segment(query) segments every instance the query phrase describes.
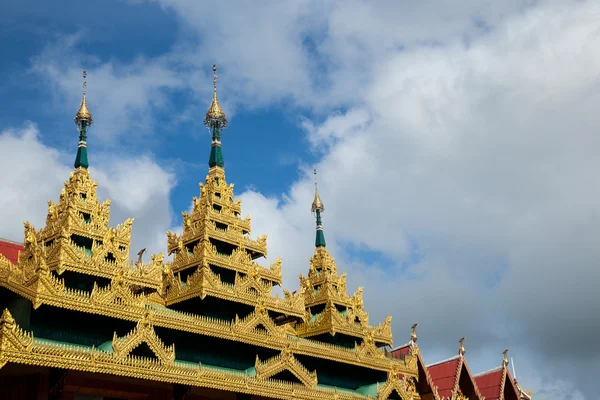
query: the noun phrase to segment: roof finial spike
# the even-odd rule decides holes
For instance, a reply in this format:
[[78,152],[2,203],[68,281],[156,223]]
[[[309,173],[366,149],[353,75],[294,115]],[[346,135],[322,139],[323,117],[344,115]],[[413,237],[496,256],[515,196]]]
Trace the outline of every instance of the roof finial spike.
[[416,329],[419,324],[418,322],[414,324],[413,324],[411,328],[412,332],[411,333],[411,341],[413,344],[417,342],[417,336]]
[[92,121],[92,116],[87,106],[86,99],[86,93],[87,81],[86,83],[87,76],[87,72],[83,70],[83,96],[81,104],[75,118],[75,122],[80,131],[83,124],[88,127],[92,124],[93,120]]
[[504,350],[502,354],[503,354],[503,358],[502,363],[503,367],[508,367],[509,363],[509,358],[508,360],[507,354],[509,350],[508,348]]
[[221,130],[225,128],[227,124],[227,120],[225,115],[220,106],[218,101],[217,90],[217,80],[219,77],[216,73],[217,68],[215,63],[212,68],[213,70],[213,97],[212,102],[206,115],[204,121],[205,126],[213,133],[214,129]]
[[459,341],[459,356],[463,357],[464,356],[466,351],[464,346],[463,343],[466,339],[466,337],[462,337]]
[[314,214],[318,211],[320,212],[324,212],[324,205],[321,200],[318,191],[317,171],[315,168],[313,171],[314,175],[315,189],[315,195],[311,210]]
[[217,80],[219,77],[216,73],[217,68],[215,63],[214,65],[213,63],[213,98],[217,98]]

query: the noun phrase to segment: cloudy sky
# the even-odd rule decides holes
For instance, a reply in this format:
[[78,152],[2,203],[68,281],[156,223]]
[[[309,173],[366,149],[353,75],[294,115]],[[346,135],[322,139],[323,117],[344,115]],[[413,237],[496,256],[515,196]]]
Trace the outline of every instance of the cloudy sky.
[[0,6],[0,236],[20,241],[25,218],[40,228],[45,220],[47,199],[55,200],[72,167],[78,139],[73,119],[81,97],[81,70],[88,70],[88,102],[95,121],[88,134],[91,171],[100,184],[101,197],[113,199],[112,224],[135,217],[133,247],[164,252],[167,229],[177,229],[207,171],[210,137],[201,122],[211,99],[213,62],[219,65],[219,96],[231,124],[222,136],[228,181],[235,183],[245,213],[253,214],[253,235],[269,234],[269,258],[284,257],[284,287],[298,288],[298,273],[306,273],[314,242],[312,167],[319,169],[326,239],[340,269],[348,272],[349,290],[365,285],[365,301],[374,323],[392,314],[396,345],[408,341],[411,323],[419,321],[419,341],[427,363],[456,355],[458,338],[465,336],[470,370],[477,372],[498,366],[505,348],[510,348],[519,381],[539,399],[599,399],[594,377],[600,375],[600,293],[600,181],[600,2],[579,0],[339,1],[322,0],[254,1],[143,0],[90,2],[84,10],[80,1],[4,0]]

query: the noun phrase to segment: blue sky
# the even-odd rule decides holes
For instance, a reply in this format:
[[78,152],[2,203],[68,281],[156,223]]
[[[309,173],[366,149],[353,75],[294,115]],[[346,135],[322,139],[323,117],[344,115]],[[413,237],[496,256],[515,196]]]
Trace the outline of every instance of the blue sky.
[[269,262],[282,255],[285,287],[296,289],[298,273],[306,273],[314,241],[314,221],[309,211],[313,195],[312,168],[319,170],[326,240],[342,271],[348,272],[349,291],[364,284],[366,305],[375,324],[392,314],[396,344],[407,342],[410,325],[419,320],[419,338],[427,363],[455,355],[459,337],[467,336],[468,359],[473,372],[499,366],[504,348],[510,347],[520,380],[540,398],[594,399],[597,394],[590,376],[600,373],[600,359],[594,349],[600,327],[597,289],[600,257],[600,187],[597,180],[600,115],[599,3],[591,1],[529,0],[439,2],[298,0],[294,2],[264,1],[257,2],[172,0],[111,0],[86,5],[73,1],[7,1],[0,4],[0,169],[0,204],[0,236],[20,240],[24,218],[40,227],[45,220],[47,199],[55,200],[75,158],[77,135],[73,119],[81,98],[81,70],[88,70],[88,104],[95,119],[88,138],[92,174],[99,182],[100,196],[112,199],[112,224],[135,216],[133,247],[164,251],[166,230],[180,230],[180,212],[189,208],[207,171],[210,137],[201,123],[212,97],[212,63],[219,65],[219,98],[230,122],[222,140],[228,181],[235,184],[244,212],[252,214],[253,235],[269,234]]

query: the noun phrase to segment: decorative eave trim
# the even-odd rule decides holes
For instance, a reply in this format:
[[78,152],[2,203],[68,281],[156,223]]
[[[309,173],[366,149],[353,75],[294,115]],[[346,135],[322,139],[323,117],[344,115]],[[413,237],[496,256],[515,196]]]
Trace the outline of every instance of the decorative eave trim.
[[200,364],[163,361],[128,355],[124,356],[99,350],[94,348],[83,348],[73,345],[66,345],[36,341],[31,333],[23,331],[17,326],[9,312],[5,310],[0,321],[0,368],[10,362],[19,364],[43,366],[120,376],[223,390],[285,400],[292,398],[303,400],[328,400],[336,397],[340,400],[365,400],[368,396],[343,392],[339,392],[334,389],[320,388],[315,385],[310,386],[251,376],[247,373],[219,370],[204,367]]

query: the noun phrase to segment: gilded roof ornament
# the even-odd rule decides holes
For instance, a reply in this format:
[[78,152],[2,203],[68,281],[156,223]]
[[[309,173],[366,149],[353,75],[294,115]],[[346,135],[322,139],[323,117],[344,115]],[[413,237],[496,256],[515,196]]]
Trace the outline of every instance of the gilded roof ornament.
[[210,106],[206,115],[204,119],[204,123],[207,128],[210,129],[214,127],[217,127],[222,129],[226,127],[227,123],[226,117],[219,103],[217,95],[217,80],[219,77],[216,73],[217,66],[213,64],[213,98]]
[[507,357],[507,353],[509,350],[510,349],[505,349],[502,354],[503,354],[503,358],[502,363],[503,367],[508,367],[509,363],[509,361]]
[[459,341],[459,356],[463,357],[466,351],[464,346],[463,343],[465,341],[466,337],[462,337]]
[[315,189],[315,195],[314,200],[312,204],[311,210],[314,214],[317,210],[320,212],[324,212],[324,205],[321,200],[318,192],[317,171],[318,170],[314,169]]
[[420,323],[416,323],[412,325],[411,330],[412,330],[411,335],[411,341],[412,343],[416,343],[417,341],[417,336],[416,329],[419,324]]
[[91,113],[87,107],[86,98],[86,81],[87,75],[86,71],[83,71],[83,96],[81,104],[79,109],[74,119],[76,124],[81,127],[82,122],[85,122],[87,126],[90,126],[93,122]]

